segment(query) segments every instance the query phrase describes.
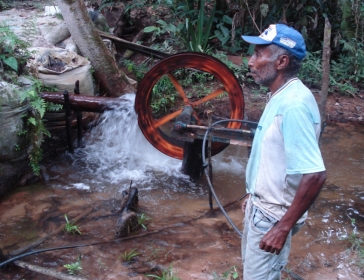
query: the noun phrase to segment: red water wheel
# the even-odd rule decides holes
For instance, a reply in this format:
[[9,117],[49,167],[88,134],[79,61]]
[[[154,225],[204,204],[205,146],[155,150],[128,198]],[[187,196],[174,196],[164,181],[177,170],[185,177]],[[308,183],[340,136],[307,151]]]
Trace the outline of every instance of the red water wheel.
[[[243,119],[244,113],[244,101],[242,89],[237,79],[231,70],[221,61],[209,55],[198,53],[187,52],[173,55],[162,60],[148,72],[139,84],[136,95],[135,108],[138,118],[139,127],[146,138],[155,148],[169,156],[179,159],[183,159],[183,142],[170,137],[173,121],[182,111],[184,106],[191,105],[194,109],[193,115],[199,125],[207,125],[207,120],[203,113],[208,109],[221,118],[238,119]],[[220,143],[213,143],[212,150],[213,155],[222,151],[228,145]],[[240,122],[227,122],[225,128],[240,128]],[[219,110],[221,103],[230,103],[227,113],[226,107]]]

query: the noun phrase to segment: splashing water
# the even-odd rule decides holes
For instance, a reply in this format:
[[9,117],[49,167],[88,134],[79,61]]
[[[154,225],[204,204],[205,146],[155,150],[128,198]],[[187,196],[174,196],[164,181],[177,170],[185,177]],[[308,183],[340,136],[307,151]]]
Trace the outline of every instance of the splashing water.
[[[161,187],[179,191],[187,186],[188,192],[199,194],[204,193],[196,182],[192,182],[187,175],[181,174],[181,167],[182,161],[170,157],[155,149],[145,138],[138,126],[134,105],[135,94],[127,94],[122,97],[123,102],[112,110],[103,113],[95,126],[85,138],[85,147],[76,149],[73,155],[67,153],[68,166],[62,168],[63,188],[74,188],[95,191],[109,191],[114,192],[116,187],[118,193],[129,187],[131,179],[139,188],[148,189],[153,189]],[[243,171],[243,165],[234,159],[224,160],[221,153],[214,161],[216,171],[223,172],[227,170],[239,172]]]
[[85,138],[85,147],[76,149],[73,155],[68,154],[72,167],[76,170],[80,177],[69,175],[68,180],[68,185],[74,186],[72,187],[86,189],[88,185],[91,190],[103,190],[111,186],[124,188],[130,185],[130,181],[138,182],[138,186],[151,187],[156,180],[165,180],[165,178],[170,177],[185,181],[190,178],[180,172],[181,165],[181,161],[167,156],[155,149],[145,138],[138,127],[137,120],[137,116],[134,109],[135,94],[127,94],[122,97],[123,101],[120,106],[113,109],[102,114],[97,124]]

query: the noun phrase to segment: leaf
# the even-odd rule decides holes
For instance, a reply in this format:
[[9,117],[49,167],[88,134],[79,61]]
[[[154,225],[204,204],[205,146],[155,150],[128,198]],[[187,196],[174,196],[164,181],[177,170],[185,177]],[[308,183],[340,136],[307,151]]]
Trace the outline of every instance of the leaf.
[[161,20],[157,20],[156,22],[163,26],[167,26],[168,25],[165,21]]
[[260,7],[260,12],[262,16],[262,17],[266,17],[269,11],[269,7],[268,4],[261,4]]
[[221,26],[220,29],[222,32],[224,37],[229,37],[230,34],[229,29],[224,26]]
[[18,72],[18,64],[17,60],[13,57],[9,57],[4,59],[3,60],[4,63],[15,71]]
[[36,125],[36,121],[34,117],[30,117],[29,119],[28,117],[28,122],[34,125],[35,127]]
[[159,28],[155,26],[149,26],[144,28],[144,32],[147,33],[153,32],[158,30]]
[[38,98],[40,99],[37,99],[31,102],[32,107],[39,113],[41,118],[43,117],[46,109],[46,104],[44,100],[45,99]]
[[233,21],[232,18],[226,15],[224,15],[222,19],[223,22],[231,25]]

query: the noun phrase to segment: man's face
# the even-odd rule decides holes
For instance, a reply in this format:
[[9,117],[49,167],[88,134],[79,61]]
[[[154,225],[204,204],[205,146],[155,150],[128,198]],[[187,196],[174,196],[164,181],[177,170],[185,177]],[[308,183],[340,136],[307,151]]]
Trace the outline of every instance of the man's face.
[[253,56],[250,59],[248,63],[250,70],[251,75],[256,83],[268,87],[273,84],[278,75],[277,70],[275,66],[275,60],[272,60],[272,55],[270,50],[267,45],[256,45],[255,47]]

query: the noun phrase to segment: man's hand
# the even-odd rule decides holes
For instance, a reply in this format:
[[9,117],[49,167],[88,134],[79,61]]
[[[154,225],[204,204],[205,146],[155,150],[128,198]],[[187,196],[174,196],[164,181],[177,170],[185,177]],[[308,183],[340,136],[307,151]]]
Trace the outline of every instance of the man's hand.
[[279,254],[283,247],[290,231],[302,215],[307,211],[318,195],[326,179],[326,171],[325,171],[315,173],[307,174],[303,175],[296,194],[293,200],[291,205],[288,209],[286,213],[278,223],[265,235],[260,243],[259,248],[267,252]]
[[259,245],[259,248],[267,252],[279,254],[283,247],[286,241],[288,235],[290,231],[288,231],[281,229],[280,230],[279,223],[271,229],[263,238]]
[[250,194],[248,194],[244,200],[241,207],[242,213],[245,214],[246,208],[248,201],[250,198]]

